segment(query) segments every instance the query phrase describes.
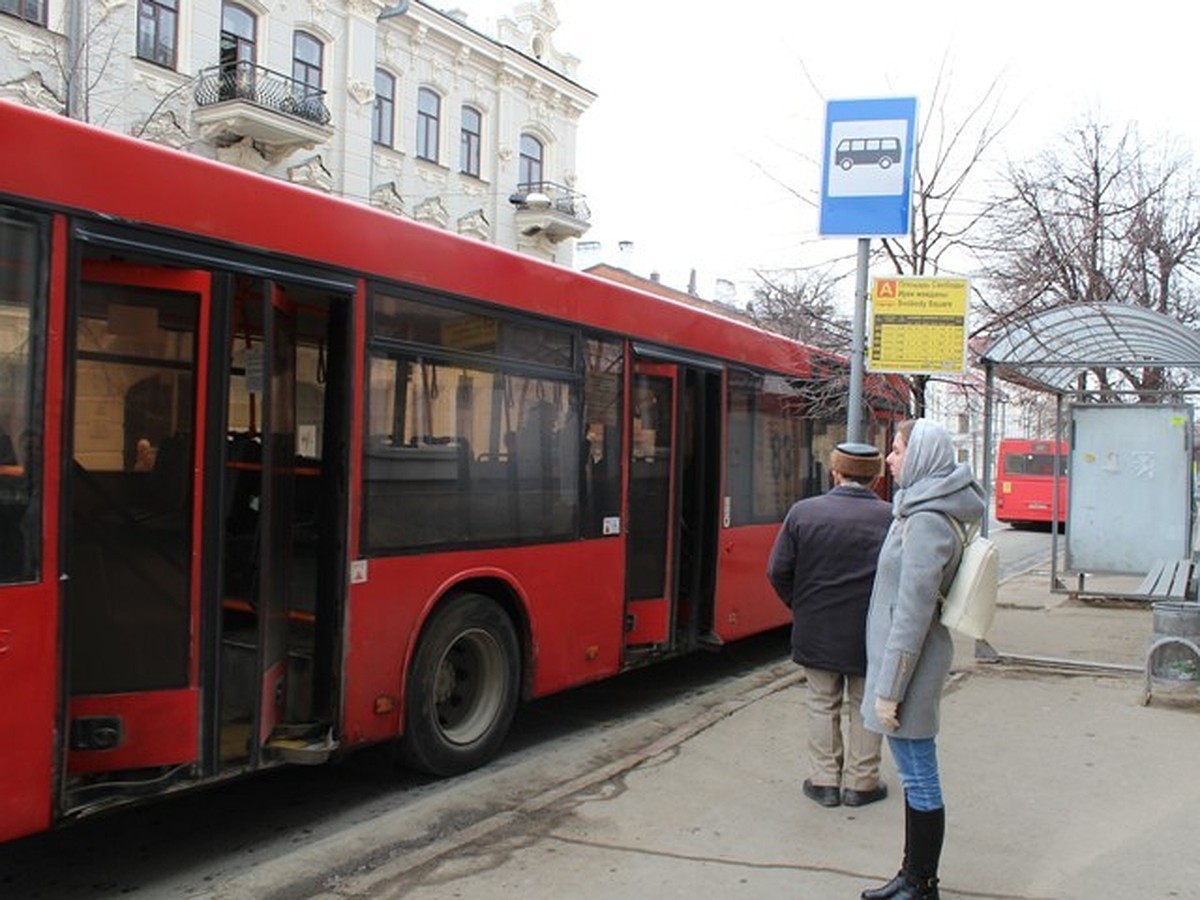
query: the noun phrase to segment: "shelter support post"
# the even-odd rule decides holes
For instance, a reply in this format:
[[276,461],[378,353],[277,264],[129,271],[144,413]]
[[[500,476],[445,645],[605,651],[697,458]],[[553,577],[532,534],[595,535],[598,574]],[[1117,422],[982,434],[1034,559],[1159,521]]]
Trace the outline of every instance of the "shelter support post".
[[995,379],[994,368],[990,360],[985,360],[985,392],[983,434],[982,486],[984,491],[985,513],[981,526],[981,534],[985,537],[989,535],[993,495],[992,463],[993,459],[993,414]]

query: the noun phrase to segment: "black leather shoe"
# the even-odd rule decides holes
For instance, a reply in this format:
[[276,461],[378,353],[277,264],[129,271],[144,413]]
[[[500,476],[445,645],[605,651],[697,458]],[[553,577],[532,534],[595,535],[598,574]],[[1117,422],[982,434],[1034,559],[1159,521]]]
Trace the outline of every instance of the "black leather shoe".
[[902,890],[907,888],[908,880],[902,869],[890,882],[878,888],[864,890],[860,895],[861,900],[891,900]]
[[838,786],[822,786],[814,785],[810,779],[805,779],[803,783],[803,794],[824,807],[837,807],[841,802],[841,796]]
[[864,891],[859,895],[864,900],[939,900],[938,881],[937,877],[925,878],[916,878],[901,871],[891,882],[879,888]]
[[880,781],[875,789],[861,791],[847,788],[842,791],[841,801],[844,805],[854,807],[862,806],[882,800],[887,797],[888,792],[886,784]]

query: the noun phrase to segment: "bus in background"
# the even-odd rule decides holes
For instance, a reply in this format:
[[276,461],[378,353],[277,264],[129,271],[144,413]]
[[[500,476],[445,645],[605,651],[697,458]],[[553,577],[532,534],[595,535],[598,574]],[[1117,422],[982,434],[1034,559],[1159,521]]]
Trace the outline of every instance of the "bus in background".
[[[1056,517],[1060,526],[1065,521],[1067,512],[1069,450],[1065,442],[1011,438],[1003,438],[999,444],[996,470],[995,519],[1017,526],[1040,524],[1049,525]],[[1058,474],[1056,479],[1055,470],[1056,454],[1058,461]],[[1056,483],[1058,500],[1056,508],[1054,501]]]
[[[810,399],[827,377],[806,347],[739,322],[316,192],[0,100],[0,430],[0,702],[10,724],[0,756],[0,841],[47,829],[69,818],[291,763],[318,763],[366,745],[394,741],[409,765],[442,776],[478,767],[498,753],[519,702],[784,625],[790,618],[764,576],[770,545],[792,501],[823,490],[821,463],[846,432],[831,413],[815,417]],[[892,439],[885,409],[870,434],[883,447]],[[879,395],[902,415],[894,383]]]

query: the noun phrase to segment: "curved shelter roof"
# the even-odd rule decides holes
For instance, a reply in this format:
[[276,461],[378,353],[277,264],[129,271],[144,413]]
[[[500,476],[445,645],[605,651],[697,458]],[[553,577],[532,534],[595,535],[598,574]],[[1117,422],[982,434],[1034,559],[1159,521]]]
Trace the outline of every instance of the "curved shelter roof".
[[1010,324],[1005,334],[993,342],[981,356],[981,362],[993,368],[997,376],[1007,381],[1040,390],[1062,393],[1070,391],[1078,374],[1090,368],[1103,367],[1155,366],[1200,369],[1200,334],[1168,316],[1143,307],[1114,303],[1101,304],[1073,304],[1056,307]]

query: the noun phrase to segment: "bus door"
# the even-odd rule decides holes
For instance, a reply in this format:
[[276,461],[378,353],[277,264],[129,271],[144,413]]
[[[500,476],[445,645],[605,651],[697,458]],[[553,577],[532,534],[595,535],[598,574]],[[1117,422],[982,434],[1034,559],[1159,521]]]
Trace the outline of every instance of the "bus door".
[[[244,533],[225,532],[229,553],[225,559],[226,585],[243,582],[247,593],[226,592],[230,612],[224,620],[228,624],[236,611],[250,611],[253,617],[250,633],[241,635],[254,658],[252,683],[244,671],[224,666],[222,676],[226,698],[253,683],[248,709],[253,739],[242,733],[232,749],[226,744],[223,755],[239,756],[237,742],[248,751],[255,765],[261,762],[261,751],[285,713],[287,690],[288,616],[293,604],[294,518],[296,514],[297,445],[295,404],[296,390],[296,309],[281,286],[271,281],[239,278],[235,299],[235,321],[250,319],[248,304],[256,307],[258,343],[248,345],[241,370],[245,394],[229,393],[234,403],[243,398],[261,418],[261,424],[251,419],[248,433],[231,429],[229,469],[232,475],[230,502],[243,505],[236,512],[250,515],[250,529]],[[238,556],[238,542],[249,542],[249,555]],[[223,653],[239,646],[236,640],[223,642]],[[233,436],[249,438],[248,445],[240,445]],[[231,423],[237,420],[236,410],[230,410]]]
[[702,368],[637,359],[634,366],[629,407],[630,456],[626,569],[626,646],[631,652],[691,649],[711,639],[715,583],[719,486],[720,375]]
[[318,763],[332,752],[332,719],[338,707],[334,693],[339,660],[341,611],[344,597],[348,489],[349,393],[349,297],[303,284],[239,275],[231,277],[231,314],[226,338],[224,471],[218,543],[222,549],[218,695],[215,713],[218,735],[213,751],[221,768],[246,765],[254,768],[280,757]]
[[63,533],[68,705],[67,742],[68,805],[86,804],[89,791],[104,786],[89,775],[122,770],[154,771],[165,778],[198,760],[200,715],[199,648],[202,472],[196,463],[205,439],[203,362],[206,354],[210,283],[209,273],[90,260],[84,262],[73,310],[67,436],[72,453],[64,477],[66,503]]

